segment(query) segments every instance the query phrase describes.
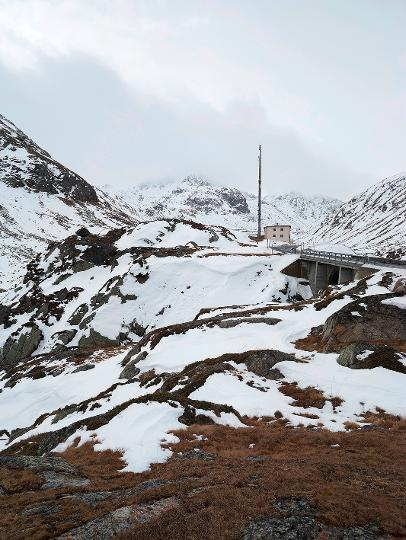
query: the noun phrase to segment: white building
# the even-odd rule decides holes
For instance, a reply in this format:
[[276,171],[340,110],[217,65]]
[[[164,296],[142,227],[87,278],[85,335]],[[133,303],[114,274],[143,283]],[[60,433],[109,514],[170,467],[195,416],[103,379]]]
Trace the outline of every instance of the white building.
[[276,224],[274,225],[269,225],[264,227],[264,234],[267,241],[267,245],[273,242],[279,242],[290,243],[291,241],[290,237],[291,225],[284,225]]

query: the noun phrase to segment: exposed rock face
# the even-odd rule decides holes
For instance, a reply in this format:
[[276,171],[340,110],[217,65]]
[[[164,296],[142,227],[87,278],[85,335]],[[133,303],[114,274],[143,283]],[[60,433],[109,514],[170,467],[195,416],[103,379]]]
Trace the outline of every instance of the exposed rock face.
[[327,319],[323,327],[319,330],[321,347],[324,352],[334,352],[339,351],[344,347],[353,343],[368,343],[374,345],[386,345],[393,346],[401,350],[406,350],[406,310],[392,304],[386,304],[382,302],[395,296],[394,294],[364,297],[346,305]]
[[31,355],[37,348],[42,339],[42,332],[36,324],[34,324],[30,328],[25,327],[19,335],[17,339],[11,337],[7,339],[3,348],[2,355],[0,362],[0,368],[6,368],[12,365],[18,360],[25,358]]
[[340,365],[354,369],[372,369],[376,367],[381,367],[402,373],[406,373],[406,366],[401,361],[401,359],[406,360],[406,355],[401,353],[390,347],[379,347],[363,343],[355,343],[342,350],[337,360]]
[[95,189],[82,178],[57,162],[45,151],[33,142],[30,138],[0,115],[0,172],[0,180],[13,187],[25,187],[35,191],[61,195],[78,202],[98,203],[99,200]]
[[79,347],[89,349],[94,349],[117,344],[118,342],[117,340],[113,340],[106,337],[102,335],[91,327],[88,336],[82,336],[79,341]]
[[140,369],[136,367],[136,364],[140,362],[142,360],[147,357],[147,353],[148,352],[144,351],[140,353],[135,357],[135,358],[126,363],[126,364],[119,376],[120,379],[131,379],[135,377],[140,371]]

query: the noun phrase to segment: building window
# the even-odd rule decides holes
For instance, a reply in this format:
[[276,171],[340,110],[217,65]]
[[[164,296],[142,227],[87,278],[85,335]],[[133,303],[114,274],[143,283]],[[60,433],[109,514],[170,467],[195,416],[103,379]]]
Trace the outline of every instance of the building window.
[[283,234],[280,234],[280,237],[283,238]]
[[276,228],[275,228],[272,230],[276,231]]
[[273,237],[276,237],[275,233],[274,235],[273,233]]
[[283,231],[283,228],[281,226],[280,230]]

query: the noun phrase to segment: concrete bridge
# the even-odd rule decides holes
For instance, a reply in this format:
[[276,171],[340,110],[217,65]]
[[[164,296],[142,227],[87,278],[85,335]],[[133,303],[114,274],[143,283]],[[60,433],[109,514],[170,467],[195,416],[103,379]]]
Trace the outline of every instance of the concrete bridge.
[[309,249],[300,250],[295,246],[286,246],[275,247],[275,249],[284,253],[295,253],[299,254],[299,258],[286,268],[284,269],[283,273],[296,277],[308,279],[311,288],[314,294],[325,289],[330,285],[342,284],[371,275],[382,268],[386,268],[397,267],[406,269],[406,261],[397,260],[363,255],[364,256],[321,251]]

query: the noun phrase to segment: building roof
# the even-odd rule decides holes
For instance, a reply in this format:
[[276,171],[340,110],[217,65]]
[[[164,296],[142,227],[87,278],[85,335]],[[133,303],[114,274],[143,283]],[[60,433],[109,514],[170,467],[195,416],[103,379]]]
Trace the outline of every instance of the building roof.
[[291,225],[278,224],[274,224],[272,225],[268,225],[264,226],[264,230],[265,228],[280,227],[287,227],[291,228]]

